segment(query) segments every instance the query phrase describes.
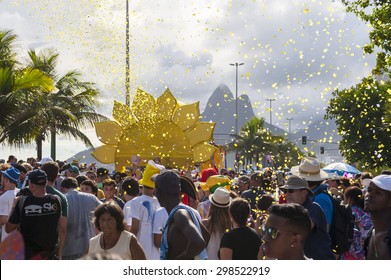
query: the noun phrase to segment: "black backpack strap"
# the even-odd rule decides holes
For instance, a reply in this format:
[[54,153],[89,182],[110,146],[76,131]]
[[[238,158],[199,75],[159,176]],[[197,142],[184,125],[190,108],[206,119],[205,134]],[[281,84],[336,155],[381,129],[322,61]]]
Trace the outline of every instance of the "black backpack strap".
[[23,206],[25,201],[27,197],[28,196],[22,195],[21,195],[19,199],[19,207],[20,215],[22,214]]
[[374,227],[372,226],[368,232],[366,238],[365,238],[363,247],[365,254],[366,259],[367,257],[368,251],[370,239],[371,239],[372,234]]
[[391,225],[390,225],[387,230],[387,234],[385,238],[385,240],[384,240],[387,245],[388,251],[389,256],[391,256]]

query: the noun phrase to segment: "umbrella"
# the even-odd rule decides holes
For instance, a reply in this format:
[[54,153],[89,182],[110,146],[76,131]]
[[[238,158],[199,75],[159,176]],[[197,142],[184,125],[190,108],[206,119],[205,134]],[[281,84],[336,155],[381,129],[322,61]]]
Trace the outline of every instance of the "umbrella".
[[353,166],[343,162],[339,162],[335,163],[332,163],[321,169],[326,172],[330,175],[334,175],[348,177],[349,175],[349,177],[355,174],[360,174],[361,172]]

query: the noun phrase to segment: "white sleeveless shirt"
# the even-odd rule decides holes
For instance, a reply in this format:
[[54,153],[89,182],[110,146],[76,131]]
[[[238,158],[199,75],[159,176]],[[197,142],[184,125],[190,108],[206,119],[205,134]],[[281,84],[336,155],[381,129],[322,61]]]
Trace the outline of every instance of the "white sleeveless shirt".
[[88,253],[97,253],[102,252],[111,253],[119,255],[124,259],[132,259],[131,253],[130,250],[130,243],[131,239],[134,235],[131,233],[123,230],[118,241],[114,247],[110,249],[106,250],[105,250],[101,247],[100,242],[101,238],[103,238],[103,232],[98,235],[90,239]]

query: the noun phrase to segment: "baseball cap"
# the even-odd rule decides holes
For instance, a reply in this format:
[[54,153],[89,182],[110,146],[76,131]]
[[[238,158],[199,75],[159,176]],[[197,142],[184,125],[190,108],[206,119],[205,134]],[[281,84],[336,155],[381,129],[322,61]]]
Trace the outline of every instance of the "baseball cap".
[[166,193],[175,194],[179,194],[181,190],[180,183],[180,178],[178,174],[176,172],[172,171],[166,171],[162,173],[161,173],[155,177],[155,187],[160,191]]
[[67,171],[76,173],[78,176],[80,173],[79,168],[77,166],[70,164],[69,164],[65,167],[67,167],[66,169]]
[[53,159],[50,157],[46,157],[42,158],[38,163],[37,161],[37,164],[42,165],[48,162],[53,162]]
[[375,185],[381,189],[388,191],[391,191],[391,175],[380,175],[378,176],[377,176],[372,179],[371,178],[371,183],[375,184]]
[[46,185],[47,180],[47,176],[46,172],[40,169],[35,169],[37,170],[34,170],[28,174],[28,179],[31,183],[39,185]]

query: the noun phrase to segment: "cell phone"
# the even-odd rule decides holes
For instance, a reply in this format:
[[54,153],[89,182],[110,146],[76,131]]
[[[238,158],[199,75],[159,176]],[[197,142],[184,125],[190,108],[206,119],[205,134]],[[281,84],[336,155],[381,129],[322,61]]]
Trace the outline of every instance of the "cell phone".
[[284,184],[284,174],[281,172],[277,174],[277,182],[278,186],[283,186]]

